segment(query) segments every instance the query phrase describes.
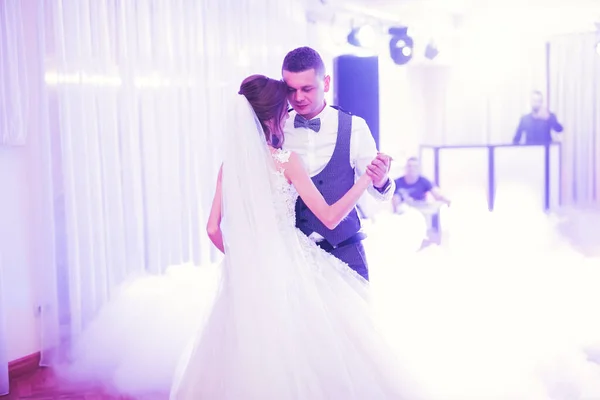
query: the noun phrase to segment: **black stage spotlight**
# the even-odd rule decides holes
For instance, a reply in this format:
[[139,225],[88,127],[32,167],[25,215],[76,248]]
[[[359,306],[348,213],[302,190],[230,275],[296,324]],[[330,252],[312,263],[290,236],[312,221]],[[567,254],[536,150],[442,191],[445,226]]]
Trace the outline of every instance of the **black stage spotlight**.
[[391,27],[388,32],[392,37],[389,45],[390,49],[390,55],[393,61],[398,65],[403,65],[409,62],[413,58],[414,43],[413,39],[408,34],[408,27]]

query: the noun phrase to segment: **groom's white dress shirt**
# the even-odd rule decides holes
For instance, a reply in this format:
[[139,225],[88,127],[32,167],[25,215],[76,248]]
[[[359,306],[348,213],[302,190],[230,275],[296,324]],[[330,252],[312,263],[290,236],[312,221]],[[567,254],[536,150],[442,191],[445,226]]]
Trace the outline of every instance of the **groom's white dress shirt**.
[[[338,129],[338,111],[327,105],[320,114],[315,117],[321,119],[321,125],[319,133],[305,127],[294,128],[295,111],[290,111],[290,117],[286,122],[284,130],[284,149],[297,153],[304,163],[309,175],[313,177],[322,171],[331,159],[336,145]],[[377,149],[369,128],[364,119],[352,115],[352,127],[350,143],[350,165],[355,168],[357,177],[365,173],[367,167],[377,155]],[[392,198],[394,191],[394,185],[392,180],[383,194],[372,186],[368,187],[368,192],[378,200],[386,201]]]

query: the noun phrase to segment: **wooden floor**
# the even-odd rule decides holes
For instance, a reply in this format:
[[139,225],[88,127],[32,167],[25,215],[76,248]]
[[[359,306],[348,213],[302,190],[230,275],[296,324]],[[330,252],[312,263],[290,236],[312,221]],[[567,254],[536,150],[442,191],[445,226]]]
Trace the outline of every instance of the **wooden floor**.
[[[39,400],[133,400],[132,398],[121,396],[108,395],[100,388],[89,385],[78,385],[76,386],[59,381],[50,369],[43,368],[34,372],[19,377],[11,381],[11,394],[5,397],[1,397],[1,400],[9,399],[12,400],[24,399]],[[157,396],[152,399],[155,400],[166,399],[167,396]]]

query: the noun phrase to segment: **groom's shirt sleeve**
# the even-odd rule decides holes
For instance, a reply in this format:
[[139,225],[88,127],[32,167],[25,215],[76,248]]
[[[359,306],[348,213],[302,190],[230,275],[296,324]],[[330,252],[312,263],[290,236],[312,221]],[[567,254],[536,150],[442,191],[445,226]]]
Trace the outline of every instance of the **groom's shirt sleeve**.
[[[353,115],[352,120],[352,127],[350,149],[350,160],[351,164],[355,169],[357,177],[365,173],[367,167],[377,155],[378,153],[374,139],[368,126],[364,119]],[[394,181],[390,179],[390,183],[385,190],[381,192],[371,185],[367,190],[369,194],[378,200],[384,201],[388,201],[392,199],[395,189],[395,185]]]

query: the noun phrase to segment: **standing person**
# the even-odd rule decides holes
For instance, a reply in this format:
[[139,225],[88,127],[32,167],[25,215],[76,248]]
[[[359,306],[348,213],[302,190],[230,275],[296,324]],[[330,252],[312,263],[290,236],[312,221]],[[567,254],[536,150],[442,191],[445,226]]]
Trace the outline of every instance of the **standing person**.
[[545,145],[553,142],[552,131],[559,133],[563,131],[563,126],[559,123],[555,114],[548,111],[544,104],[544,99],[541,91],[533,91],[531,101],[531,106],[532,112],[521,117],[517,130],[513,139],[513,144],[521,144],[525,135],[524,144],[533,145]]
[[[300,47],[288,53],[283,61],[282,70],[283,78],[288,87],[288,99],[293,109],[285,126],[285,139],[284,148],[295,152],[303,162],[314,184],[329,204],[339,200],[349,189],[358,177],[369,171],[373,174],[373,183],[366,189],[372,196],[382,201],[391,201],[394,191],[394,183],[388,176],[390,165],[389,157],[378,155],[374,139],[364,119],[350,115],[336,107],[328,106],[325,100],[325,93],[329,91],[330,76],[326,74],[323,61],[318,52],[308,47]],[[361,223],[356,209],[351,210],[348,216],[335,229],[330,229],[321,222],[300,197],[296,206],[296,226],[316,243],[320,247],[346,263],[368,281],[368,267],[362,240],[366,237],[361,231]]]

